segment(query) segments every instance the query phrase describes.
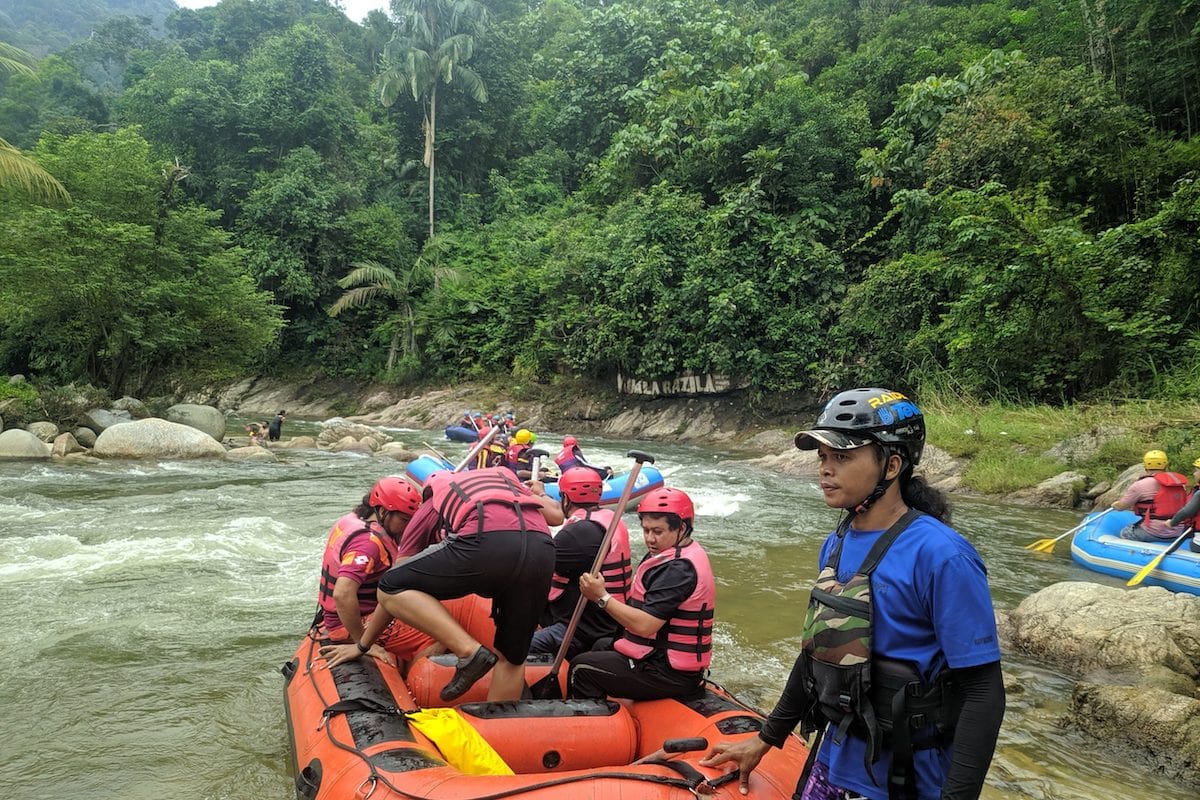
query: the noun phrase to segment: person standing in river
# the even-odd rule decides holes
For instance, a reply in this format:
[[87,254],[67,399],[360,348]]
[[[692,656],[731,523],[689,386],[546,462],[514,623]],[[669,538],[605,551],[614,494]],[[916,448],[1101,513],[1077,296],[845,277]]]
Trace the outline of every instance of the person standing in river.
[[802,634],[801,650],[780,699],[756,738],[716,744],[701,763],[712,766],[731,761],[740,769],[740,792],[747,794],[749,776],[770,746],[779,747],[798,723],[803,733],[818,732],[795,794],[801,800],[895,799],[966,800],[979,797],[991,760],[1006,706],[997,633],[984,563],[972,545],[949,526],[950,510],[944,495],[913,474],[926,442],[923,412],[902,393],[877,388],[859,388],[834,395],[811,428],[795,435],[796,448],[818,451],[820,488],[828,505],[845,513],[824,544]]
[[273,442],[279,440],[281,436],[282,425],[286,418],[286,410],[280,410],[276,416],[271,421],[268,426],[268,439]]

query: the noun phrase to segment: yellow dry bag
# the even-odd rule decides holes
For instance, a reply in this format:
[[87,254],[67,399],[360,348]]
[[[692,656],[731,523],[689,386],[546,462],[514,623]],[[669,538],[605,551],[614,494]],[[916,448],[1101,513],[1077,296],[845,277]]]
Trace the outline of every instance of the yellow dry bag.
[[413,726],[434,743],[448,763],[463,773],[477,775],[514,775],[512,770],[481,735],[453,708],[432,708],[406,714],[407,719]]

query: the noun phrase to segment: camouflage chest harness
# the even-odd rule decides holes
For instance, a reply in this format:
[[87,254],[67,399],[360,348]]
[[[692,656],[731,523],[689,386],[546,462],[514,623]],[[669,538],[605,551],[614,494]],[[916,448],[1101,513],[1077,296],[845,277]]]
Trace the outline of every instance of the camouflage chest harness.
[[[870,577],[892,544],[922,514],[911,508],[876,540],[856,573],[845,584],[838,581],[837,575],[846,529],[840,530],[828,561],[813,588],[804,626],[801,659],[809,708],[802,729],[823,731],[826,722],[833,725],[834,740],[840,744],[849,730],[866,740],[865,767],[872,781],[877,783],[870,765],[878,759],[882,748],[891,747],[893,758],[888,780],[890,797],[915,797],[912,772],[912,750],[941,746],[950,742],[958,710],[947,671],[930,687],[911,663],[886,658],[872,652],[873,608]],[[813,744],[813,754],[819,747],[819,740]]]

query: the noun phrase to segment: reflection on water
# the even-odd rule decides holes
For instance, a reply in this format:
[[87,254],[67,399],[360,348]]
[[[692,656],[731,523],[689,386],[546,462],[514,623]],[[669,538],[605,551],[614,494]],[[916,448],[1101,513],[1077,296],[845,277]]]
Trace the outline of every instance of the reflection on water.
[[[378,476],[403,473],[401,462],[352,454],[279,450],[279,464],[219,462],[111,462],[85,467],[0,462],[0,604],[11,618],[0,634],[0,694],[7,733],[0,763],[0,797],[18,800],[56,796],[281,800],[292,797],[278,666],[290,656],[314,609],[320,551],[330,524],[359,500]],[[625,450],[635,447],[654,453],[670,484],[690,491],[698,507],[697,533],[712,557],[721,596],[712,677],[754,704],[772,706],[797,652],[799,629],[820,542],[837,521],[812,482],[747,468],[718,450],[672,445],[583,439],[588,460],[623,469]],[[1195,794],[1129,761],[1128,754],[1059,726],[1070,695],[1071,679],[1006,653],[1006,674],[1013,693],[985,798],[1093,798],[1103,796],[1183,800]],[[1059,580],[1108,580],[1072,565],[1064,542],[1053,558],[1031,554],[1022,545],[1066,530],[1079,520],[1076,514],[957,499],[955,522],[984,555],[998,607],[1010,608],[1031,592]],[[442,441],[436,432],[388,429],[416,450],[426,440],[456,458],[467,446]],[[285,435],[315,434],[316,425],[288,419]],[[550,450],[558,438],[543,433],[541,444]]]

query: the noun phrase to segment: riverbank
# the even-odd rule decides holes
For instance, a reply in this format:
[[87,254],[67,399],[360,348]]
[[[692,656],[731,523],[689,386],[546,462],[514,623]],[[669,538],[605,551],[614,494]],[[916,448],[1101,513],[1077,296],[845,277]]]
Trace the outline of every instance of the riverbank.
[[[816,396],[780,395],[757,397],[735,394],[712,397],[644,399],[618,395],[611,386],[561,378],[551,385],[466,383],[450,387],[406,388],[330,381],[283,381],[258,377],[217,389],[187,395],[190,402],[207,402],[247,416],[272,414],[282,408],[294,416],[317,418],[341,416],[367,424],[438,429],[461,416],[464,410],[512,410],[521,425],[537,430],[618,438],[704,443],[762,456],[772,467],[805,472],[809,466],[790,446],[791,433],[812,422],[822,400]],[[1191,462],[1200,456],[1200,405],[1136,400],[1057,407],[977,402],[949,396],[926,396],[919,399],[928,420],[930,451],[926,467],[945,489],[1032,504],[1088,508],[1118,486],[1147,449],[1165,449],[1175,470],[1191,475]]]

